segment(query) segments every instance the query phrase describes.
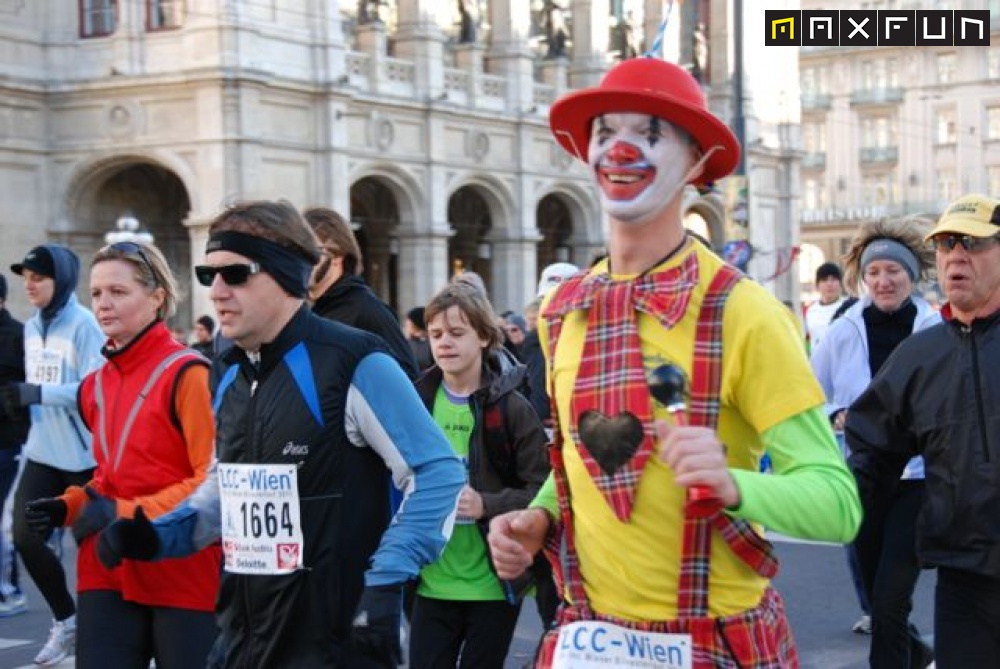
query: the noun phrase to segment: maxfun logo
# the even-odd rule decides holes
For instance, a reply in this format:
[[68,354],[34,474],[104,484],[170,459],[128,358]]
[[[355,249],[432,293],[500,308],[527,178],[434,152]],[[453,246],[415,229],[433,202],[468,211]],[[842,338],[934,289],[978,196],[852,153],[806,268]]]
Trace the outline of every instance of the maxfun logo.
[[765,10],[765,46],[985,46],[990,45],[990,10]]

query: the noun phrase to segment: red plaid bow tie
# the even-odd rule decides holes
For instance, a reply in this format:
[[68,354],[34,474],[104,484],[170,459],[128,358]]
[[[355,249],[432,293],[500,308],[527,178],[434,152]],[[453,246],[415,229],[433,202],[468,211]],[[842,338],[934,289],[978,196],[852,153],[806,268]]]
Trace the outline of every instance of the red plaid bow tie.
[[636,489],[644,467],[654,448],[655,439],[652,401],[647,384],[636,317],[638,311],[656,318],[664,328],[670,329],[685,316],[692,291],[698,283],[699,272],[696,253],[690,252],[678,266],[625,280],[616,280],[604,272],[575,280],[546,311],[548,317],[560,317],[577,310],[588,311],[587,331],[570,406],[570,432],[591,478],[619,519],[626,522],[630,517]]

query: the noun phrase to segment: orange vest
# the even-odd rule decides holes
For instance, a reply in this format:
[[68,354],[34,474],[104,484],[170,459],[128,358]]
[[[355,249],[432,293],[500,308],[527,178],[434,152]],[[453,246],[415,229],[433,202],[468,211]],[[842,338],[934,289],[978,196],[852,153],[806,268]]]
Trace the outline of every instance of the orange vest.
[[[203,480],[205,472],[193,468],[174,402],[174,397],[180,373],[191,364],[204,364],[203,358],[174,341],[166,326],[159,321],[123,349],[106,353],[108,361],[102,368],[86,377],[80,386],[79,403],[81,414],[93,434],[92,446],[97,464],[91,486],[104,495],[121,501],[154,495],[163,489],[186,480]],[[125,561],[117,568],[108,571],[96,557],[96,534],[83,540],[78,556],[78,590],[117,590],[125,600],[140,604],[213,611],[219,583],[221,552],[217,543],[188,557],[155,562]],[[203,407],[184,407],[184,415],[190,419],[213,421],[211,405]]]

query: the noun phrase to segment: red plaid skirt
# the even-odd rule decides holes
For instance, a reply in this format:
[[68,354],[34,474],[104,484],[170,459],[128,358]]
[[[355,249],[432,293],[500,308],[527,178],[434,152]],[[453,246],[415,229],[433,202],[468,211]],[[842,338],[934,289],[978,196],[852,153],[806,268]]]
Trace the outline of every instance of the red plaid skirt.
[[[664,622],[634,622],[594,613],[593,618],[634,630],[692,635],[694,669],[798,669],[799,662],[792,634],[785,614],[783,600],[776,590],[768,588],[757,607],[736,615],[719,618],[682,619]],[[559,631],[558,625],[543,636],[535,660],[535,669],[550,669],[553,660]],[[560,610],[558,624],[563,625],[585,619],[579,610],[567,605]]]

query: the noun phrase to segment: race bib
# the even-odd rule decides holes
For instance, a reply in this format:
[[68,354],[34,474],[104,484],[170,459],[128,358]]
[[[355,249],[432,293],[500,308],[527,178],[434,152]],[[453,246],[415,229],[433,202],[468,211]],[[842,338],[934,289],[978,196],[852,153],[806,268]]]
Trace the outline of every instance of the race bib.
[[290,573],[302,567],[303,541],[301,527],[296,465],[218,463],[218,471],[222,516],[222,543],[225,570],[231,573],[267,575]]
[[692,642],[690,634],[672,634],[638,631],[600,621],[573,622],[560,628],[551,669],[591,669],[599,667],[624,667],[632,669],[692,669]]
[[63,380],[62,376],[65,354],[60,351],[45,349],[30,349],[26,355],[26,365],[25,374],[27,382],[33,384],[61,384]]

